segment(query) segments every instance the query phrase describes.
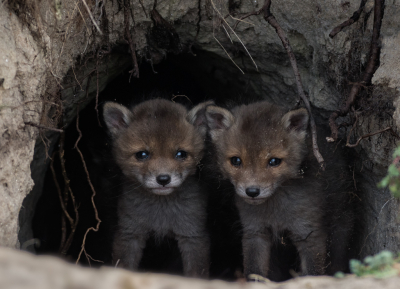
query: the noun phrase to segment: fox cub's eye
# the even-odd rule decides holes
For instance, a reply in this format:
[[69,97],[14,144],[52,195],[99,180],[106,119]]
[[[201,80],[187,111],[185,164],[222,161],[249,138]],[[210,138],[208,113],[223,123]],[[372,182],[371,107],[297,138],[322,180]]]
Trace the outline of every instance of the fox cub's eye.
[[147,151],[140,151],[135,154],[135,155],[138,160],[144,160],[148,158],[149,158],[150,153]]
[[187,156],[187,152],[181,150],[177,151],[177,152],[175,156],[176,159],[182,160],[186,159]]
[[282,160],[278,158],[272,158],[271,160],[270,158],[269,165],[273,167],[280,165],[280,164]]
[[239,167],[241,165],[242,161],[239,157],[233,157],[229,160],[231,160],[231,164],[234,166]]

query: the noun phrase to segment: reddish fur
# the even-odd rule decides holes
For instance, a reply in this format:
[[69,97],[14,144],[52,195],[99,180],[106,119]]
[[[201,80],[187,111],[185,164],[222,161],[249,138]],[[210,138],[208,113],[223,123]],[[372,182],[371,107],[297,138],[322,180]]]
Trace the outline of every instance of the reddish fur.
[[[205,129],[201,126],[204,109],[207,103],[201,104],[189,111],[181,105],[165,100],[157,99],[141,103],[130,110],[115,103],[106,103],[104,107],[104,118],[113,138],[113,152],[116,162],[123,172],[123,192],[118,205],[118,225],[113,245],[113,258],[115,262],[119,260],[122,267],[133,269],[137,269],[147,240],[152,233],[155,237],[173,236],[177,241],[181,252],[185,276],[207,277],[209,268],[209,239],[206,227],[206,213],[207,195],[196,177],[197,166],[203,155]],[[157,176],[170,175],[170,182],[164,185],[157,181]],[[187,154],[185,158],[176,158],[177,151],[183,151]],[[146,151],[148,155],[146,159],[137,158],[137,154]]]
[[[327,154],[328,169],[324,173],[319,171],[319,166],[309,149],[310,143],[307,137],[308,114],[304,108],[286,113],[280,108],[265,101],[237,107],[231,111],[214,106],[207,107],[206,115],[212,141],[215,147],[218,168],[224,177],[234,185],[236,193],[236,202],[243,228],[243,237],[244,273],[247,275],[251,273],[267,276],[269,268],[269,257],[272,244],[281,233],[286,232],[299,252],[302,274],[322,274],[326,272],[325,262],[328,249],[332,254],[332,270],[346,270],[346,252],[354,219],[354,215],[345,184],[346,178],[339,175],[347,175],[346,166],[340,157],[335,156],[333,163],[328,160],[334,157],[331,151],[322,146]],[[260,188],[260,195],[253,197],[246,192],[246,188]],[[281,158],[281,164],[272,167],[268,162],[273,158]],[[231,157],[240,157],[241,165],[237,167],[231,163]],[[333,240],[338,243],[327,248],[327,240]]]

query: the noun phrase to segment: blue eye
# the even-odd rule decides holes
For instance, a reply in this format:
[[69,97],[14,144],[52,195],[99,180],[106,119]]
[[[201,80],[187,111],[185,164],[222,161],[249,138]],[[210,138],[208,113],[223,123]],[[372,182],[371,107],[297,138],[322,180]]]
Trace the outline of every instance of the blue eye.
[[238,167],[242,164],[242,160],[238,157],[232,157],[230,160],[232,165],[236,167]]
[[177,152],[175,156],[176,159],[183,160],[187,158],[187,152],[180,150],[178,151]]
[[140,151],[135,154],[135,155],[138,160],[144,160],[148,158],[149,158],[150,154],[148,151]]
[[269,162],[269,165],[273,167],[278,166],[280,165],[282,160],[278,158],[271,158]]

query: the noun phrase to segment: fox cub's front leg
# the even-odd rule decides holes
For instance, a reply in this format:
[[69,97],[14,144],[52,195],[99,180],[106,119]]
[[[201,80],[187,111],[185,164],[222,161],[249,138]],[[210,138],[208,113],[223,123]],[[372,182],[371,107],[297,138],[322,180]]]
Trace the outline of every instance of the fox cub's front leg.
[[208,235],[201,236],[190,237],[184,236],[178,236],[176,237],[181,254],[182,258],[184,272],[185,276],[207,278],[209,274],[209,251],[210,243]]
[[113,263],[117,264],[118,261],[118,267],[122,267],[127,269],[136,270],[138,269],[139,263],[142,257],[143,251],[146,245],[146,237],[139,235],[134,236],[118,234],[117,235],[114,241],[113,248]]
[[244,266],[244,274],[246,278],[250,274],[256,274],[265,277],[267,277],[269,266],[270,253],[272,241],[270,236],[266,235],[256,234],[250,234],[244,233],[242,241],[243,248]]

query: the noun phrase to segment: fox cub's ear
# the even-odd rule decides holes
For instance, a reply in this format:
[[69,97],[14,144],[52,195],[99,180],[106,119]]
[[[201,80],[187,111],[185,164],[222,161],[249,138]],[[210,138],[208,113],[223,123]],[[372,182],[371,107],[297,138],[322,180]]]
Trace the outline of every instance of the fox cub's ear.
[[304,107],[287,113],[282,117],[282,123],[285,128],[290,131],[292,131],[305,136],[306,131],[308,126],[309,116],[307,111]]
[[205,134],[206,136],[207,128],[207,122],[205,114],[206,110],[206,109],[209,105],[213,105],[215,103],[212,101],[208,101],[199,104],[193,108],[189,111],[186,118],[188,122],[195,126],[200,132],[204,138]]
[[231,112],[226,109],[220,107],[214,106],[208,106],[206,110],[206,118],[208,127],[210,131],[210,134],[213,140],[216,140],[221,133],[225,130],[226,130],[230,127],[231,127],[234,122],[234,117]]
[[103,114],[104,120],[112,136],[114,137],[123,129],[128,128],[132,114],[132,113],[129,109],[122,105],[118,104],[114,102],[106,102],[103,108]]

